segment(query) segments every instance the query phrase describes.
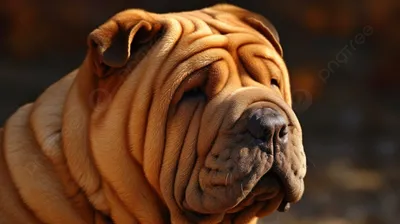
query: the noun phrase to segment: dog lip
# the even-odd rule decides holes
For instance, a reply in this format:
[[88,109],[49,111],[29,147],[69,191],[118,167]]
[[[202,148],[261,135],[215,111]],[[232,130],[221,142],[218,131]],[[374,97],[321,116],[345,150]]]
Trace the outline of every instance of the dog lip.
[[[290,203],[294,203],[300,200],[302,193],[302,189],[301,185],[304,183],[300,183],[296,176],[289,168],[287,164],[282,164],[278,160],[282,159],[278,158],[286,153],[279,153],[286,150],[287,150],[288,134],[288,130],[285,126],[284,130],[279,131],[279,136],[286,140],[278,146],[277,138],[275,137],[268,142],[263,141],[257,138],[254,139],[256,145],[261,151],[265,152],[273,157],[273,163],[271,169],[267,172],[274,175],[279,180],[285,195],[284,199],[281,204],[279,208],[280,211],[287,211],[290,207]],[[286,138],[281,137],[283,136]]]
[[270,172],[273,172],[278,177],[284,191],[285,196],[283,201],[282,202],[281,206],[283,206],[282,209],[287,205],[284,204],[294,203],[300,200],[300,199],[302,195],[301,184],[304,184],[302,183],[298,183],[294,176],[292,177],[291,178],[291,174],[286,173],[282,168],[275,163],[274,163],[272,168]]
[[[285,175],[286,175],[284,171],[276,162],[276,157],[277,156],[273,155],[274,161],[272,166],[268,173],[272,174],[276,178],[278,179],[281,184],[282,189],[283,188],[285,196],[278,210],[284,212],[288,211],[290,208],[290,202],[296,202],[298,197],[295,192],[297,192],[297,191],[293,185],[289,179],[288,181]],[[255,139],[255,143],[258,148],[262,151],[270,155],[274,154],[275,148],[267,144],[263,141],[258,139]]]
[[262,202],[263,203],[267,203],[272,200],[279,196],[280,192],[282,192],[282,186],[278,177],[273,173],[267,172],[258,182],[253,188],[251,192],[237,205],[226,212],[229,213],[235,213],[252,206],[256,203]]

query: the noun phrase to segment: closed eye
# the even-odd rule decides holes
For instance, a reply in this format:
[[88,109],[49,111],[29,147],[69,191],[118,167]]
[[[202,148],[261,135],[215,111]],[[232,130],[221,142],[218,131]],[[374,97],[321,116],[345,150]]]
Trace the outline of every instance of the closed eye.
[[274,86],[279,88],[280,87],[277,79],[272,78],[271,81],[271,87],[273,87]]

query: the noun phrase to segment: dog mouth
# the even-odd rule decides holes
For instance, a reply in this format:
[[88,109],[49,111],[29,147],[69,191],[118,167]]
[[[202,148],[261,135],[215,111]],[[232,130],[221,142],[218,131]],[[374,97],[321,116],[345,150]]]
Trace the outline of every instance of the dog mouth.
[[[286,170],[276,160],[276,153],[269,147],[257,140],[252,139],[250,144],[244,144],[243,138],[248,139],[253,138],[249,133],[242,136],[237,136],[233,139],[239,139],[232,144],[237,146],[241,144],[246,145],[246,147],[236,147],[229,149],[226,148],[219,153],[213,152],[206,158],[205,163],[199,174],[199,186],[202,190],[202,195],[207,198],[203,202],[203,209],[195,211],[204,214],[227,213],[227,214],[240,212],[256,204],[261,204],[259,213],[269,213],[276,210],[281,211],[286,211],[290,208],[290,203],[298,201],[302,193],[297,182],[288,178],[290,170]],[[188,210],[197,210],[191,207],[186,203]]]
[[282,200],[282,185],[278,177],[272,173],[268,173],[262,177],[254,187],[239,204],[228,210],[226,213],[237,213],[246,209],[257,203],[263,203],[264,210],[271,210],[270,207],[276,207],[278,202]]
[[279,169],[276,165],[272,165],[274,166],[264,175],[260,179],[246,196],[237,205],[230,209],[225,212],[228,213],[238,213],[250,208],[256,204],[262,204],[258,211],[258,214],[263,214],[263,216],[267,214],[271,213],[276,210],[280,212],[285,212],[289,211],[292,202],[288,201],[290,197],[293,187],[290,183],[286,181],[281,181],[285,178],[280,177],[277,172],[274,172],[274,170]]
[[292,203],[299,201],[303,194],[304,184],[303,179],[305,174],[304,157],[302,147],[294,145],[293,126],[287,123],[286,118],[270,118],[281,113],[267,108],[259,110],[250,110],[263,116],[268,115],[268,125],[273,125],[275,129],[262,127],[262,133],[258,133],[259,128],[250,127],[255,113],[244,114],[235,127],[228,131],[221,131],[215,139],[210,150],[202,164],[198,174],[198,188],[201,195],[201,202],[194,203],[187,196],[184,207],[199,214],[238,214],[243,213],[256,207],[258,216],[264,216],[277,210],[283,212],[287,211]]

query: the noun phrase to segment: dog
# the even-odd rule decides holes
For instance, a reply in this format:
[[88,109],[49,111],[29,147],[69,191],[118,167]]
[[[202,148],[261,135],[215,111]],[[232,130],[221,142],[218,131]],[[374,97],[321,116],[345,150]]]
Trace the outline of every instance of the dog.
[[117,14],[89,34],[87,54],[81,66],[50,86],[35,102],[24,105],[9,118],[0,134],[0,224],[39,223],[61,224],[152,223],[256,223],[258,218],[268,215],[277,210],[286,211],[292,203],[298,202],[303,195],[306,170],[306,157],[303,149],[301,125],[291,107],[290,82],[277,32],[273,25],[261,15],[233,5],[219,4],[204,9],[177,13],[157,14],[138,9],[130,9]]

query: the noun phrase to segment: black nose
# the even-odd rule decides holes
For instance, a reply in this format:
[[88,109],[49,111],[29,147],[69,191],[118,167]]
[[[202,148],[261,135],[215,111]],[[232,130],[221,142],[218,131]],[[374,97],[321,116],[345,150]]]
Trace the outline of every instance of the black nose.
[[288,132],[287,123],[284,117],[275,110],[271,108],[259,108],[251,111],[247,125],[247,129],[253,137],[259,140],[268,145],[273,146],[272,144],[282,147],[286,146]]

